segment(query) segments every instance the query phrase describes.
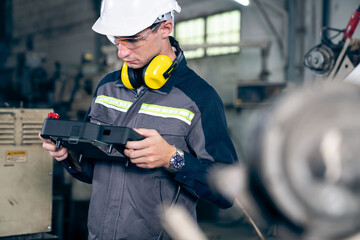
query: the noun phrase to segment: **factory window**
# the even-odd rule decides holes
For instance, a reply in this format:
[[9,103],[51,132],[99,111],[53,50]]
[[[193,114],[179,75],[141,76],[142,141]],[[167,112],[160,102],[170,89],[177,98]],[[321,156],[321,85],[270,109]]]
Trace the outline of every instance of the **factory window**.
[[[189,45],[187,46],[196,45],[203,45],[205,42],[205,19],[203,18],[198,18],[190,20],[186,21],[180,22],[176,25],[176,32],[175,34],[177,39],[180,43],[182,45]],[[189,50],[184,50],[186,57],[190,59],[191,58],[198,58],[203,57],[205,53],[204,48],[199,47],[194,49],[190,48]]]
[[[211,44],[231,44],[240,42],[240,11],[236,10],[234,11],[228,12],[207,17],[206,32],[206,43]],[[215,47],[207,48],[206,52],[209,56],[226,54],[239,52],[240,48],[237,46],[231,46],[229,47]]]
[[[206,56],[204,55],[211,56],[221,55],[239,52],[240,48],[237,46],[231,46],[231,44],[235,44],[240,42],[240,31],[241,15],[239,10],[235,10],[228,12],[212,15],[205,18],[199,18],[180,22],[176,25],[175,36],[184,48],[185,55],[188,59],[195,58],[200,58]],[[230,44],[230,46],[222,47],[209,47],[205,49],[202,45],[206,44]]]

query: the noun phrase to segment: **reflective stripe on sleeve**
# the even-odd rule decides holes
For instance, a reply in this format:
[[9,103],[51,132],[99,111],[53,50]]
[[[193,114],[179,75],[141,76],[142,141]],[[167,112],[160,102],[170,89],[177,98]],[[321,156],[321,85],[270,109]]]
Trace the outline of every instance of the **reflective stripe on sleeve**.
[[125,112],[129,109],[132,104],[132,102],[130,102],[122,100],[107,96],[103,95],[100,95],[96,97],[95,103],[97,103],[106,106],[106,107],[114,109],[118,111]]
[[180,120],[183,121],[189,125],[191,124],[191,122],[195,115],[194,113],[186,109],[178,108],[173,108],[164,106],[148,104],[143,103],[139,111],[139,113],[148,114],[148,115],[161,117],[168,118],[175,118]]

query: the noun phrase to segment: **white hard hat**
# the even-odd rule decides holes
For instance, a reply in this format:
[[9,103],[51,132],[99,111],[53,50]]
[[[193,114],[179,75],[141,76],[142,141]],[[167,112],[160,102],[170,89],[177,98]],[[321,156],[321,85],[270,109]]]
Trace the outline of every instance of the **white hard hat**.
[[179,13],[181,9],[176,0],[103,0],[102,4],[101,15],[95,23],[92,28],[97,33],[109,36],[132,36],[152,25],[158,18],[162,18],[164,14],[171,13],[175,11]]

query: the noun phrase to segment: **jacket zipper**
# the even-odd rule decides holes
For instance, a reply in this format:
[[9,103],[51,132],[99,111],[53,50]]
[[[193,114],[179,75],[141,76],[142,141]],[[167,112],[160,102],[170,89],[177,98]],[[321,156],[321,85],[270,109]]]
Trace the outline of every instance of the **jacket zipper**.
[[130,117],[134,116],[133,113],[135,107],[137,107],[140,100],[148,90],[146,89],[148,88],[145,88],[141,90],[138,94],[136,90],[132,90],[135,92],[135,97],[134,101],[130,107],[125,115],[125,116],[121,124],[122,126],[126,126],[124,124]]
[[[146,88],[143,88],[139,94],[136,90],[132,91],[135,93],[135,98],[133,103],[128,110],[123,120],[120,125],[124,126],[124,124],[126,121],[130,116],[134,116],[131,112],[131,110],[135,108],[138,104],[138,103],[147,90]],[[126,168],[127,168],[129,164],[129,160],[127,158],[125,165],[123,177],[122,184],[123,186],[122,191],[124,191],[124,187],[126,179],[125,177],[126,173]],[[115,228],[116,228],[118,221],[118,220],[120,213],[121,206],[120,205],[115,223]],[[114,235],[114,240],[116,236],[116,231],[115,230],[113,237]],[[120,201],[120,204],[122,204],[122,198]],[[122,192],[122,194],[121,197],[123,194]]]
[[[132,109],[134,109],[137,105],[138,107],[138,103],[140,100],[148,90],[147,88],[142,88],[139,93],[135,90],[132,91],[135,93],[135,97],[134,101],[128,110],[121,124],[123,127],[125,122],[126,124],[126,120],[129,119],[130,116],[134,116],[134,114],[132,114]],[[128,167],[129,163],[129,160],[126,160],[125,166]]]

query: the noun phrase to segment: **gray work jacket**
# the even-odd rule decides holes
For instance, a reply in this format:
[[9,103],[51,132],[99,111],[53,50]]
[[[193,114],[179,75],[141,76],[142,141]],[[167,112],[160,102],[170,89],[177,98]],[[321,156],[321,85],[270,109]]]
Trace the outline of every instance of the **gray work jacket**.
[[[68,161],[64,161],[64,165],[68,172],[81,181],[92,183],[92,194],[88,218],[89,239],[99,239],[103,240],[118,239],[156,239],[161,231],[160,217],[162,209],[170,204],[175,196],[178,184],[182,187],[181,192],[176,204],[184,206],[195,220],[197,198],[202,198],[213,203],[221,208],[228,208],[233,204],[215,192],[209,187],[207,178],[209,169],[220,164],[231,164],[238,160],[228,132],[222,101],[213,88],[188,67],[184,58],[173,74],[163,87],[157,90],[153,90],[146,88],[140,92],[126,88],[122,83],[119,70],[106,75],[99,84],[86,119],[91,122],[109,125],[153,129],[157,130],[168,143],[184,150],[185,154],[185,166],[178,172],[172,173],[163,168],[151,169],[138,168],[124,159],[117,161],[100,159],[96,160],[86,159],[82,160],[82,172],[75,171]],[[169,239],[165,234],[164,239]]]

